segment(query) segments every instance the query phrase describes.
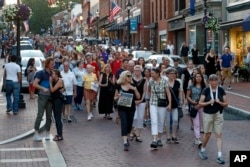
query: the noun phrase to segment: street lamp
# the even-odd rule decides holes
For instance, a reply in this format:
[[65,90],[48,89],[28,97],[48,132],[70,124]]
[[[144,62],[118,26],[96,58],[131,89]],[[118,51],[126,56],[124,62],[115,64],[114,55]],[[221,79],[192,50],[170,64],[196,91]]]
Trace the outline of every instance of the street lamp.
[[204,0],[204,15],[203,19],[204,27],[204,51],[203,49],[204,59],[205,59],[207,52],[207,32],[205,24],[206,24],[208,18],[207,15],[207,0]]
[[96,28],[97,32],[97,36],[96,34],[98,40],[99,38],[99,13],[98,8],[96,12],[97,26]]
[[131,2],[130,4],[130,0],[128,0],[126,6],[128,12],[128,16],[127,27],[128,25],[127,29],[127,33],[128,37],[127,36],[128,40],[127,43],[128,41],[128,49],[130,49],[130,41],[131,43],[130,36],[130,11],[132,7]]
[[82,24],[83,20],[83,16],[79,16],[81,17],[79,18],[81,23],[80,32],[81,30],[81,40],[83,37],[83,28]]

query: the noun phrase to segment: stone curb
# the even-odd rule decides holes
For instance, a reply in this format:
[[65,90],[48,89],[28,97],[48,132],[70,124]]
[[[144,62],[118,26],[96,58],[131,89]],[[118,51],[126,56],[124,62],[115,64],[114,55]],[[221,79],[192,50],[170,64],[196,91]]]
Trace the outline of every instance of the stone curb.
[[228,107],[224,109],[224,113],[225,112],[239,116],[244,118],[248,120],[250,120],[250,112],[236,107],[229,105]]

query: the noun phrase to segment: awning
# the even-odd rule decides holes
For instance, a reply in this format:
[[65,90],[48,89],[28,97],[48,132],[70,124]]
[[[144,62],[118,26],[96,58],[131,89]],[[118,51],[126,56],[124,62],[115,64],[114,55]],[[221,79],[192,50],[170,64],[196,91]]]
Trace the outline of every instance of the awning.
[[106,31],[114,31],[121,30],[123,28],[120,24],[120,23],[116,24],[115,24],[107,28]]
[[247,17],[247,18],[242,21],[242,25],[243,31],[250,31],[250,16]]
[[158,23],[156,22],[152,23],[148,25],[145,25],[144,28],[147,29],[154,29],[158,27]]
[[242,19],[238,20],[225,22],[222,22],[220,25],[220,29],[228,29],[233,27],[237,27],[242,25]]

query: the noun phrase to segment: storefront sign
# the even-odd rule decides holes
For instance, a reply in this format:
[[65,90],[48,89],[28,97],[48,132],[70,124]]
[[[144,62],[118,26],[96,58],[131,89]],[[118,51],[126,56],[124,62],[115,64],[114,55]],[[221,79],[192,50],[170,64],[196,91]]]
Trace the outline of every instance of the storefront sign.
[[138,25],[137,18],[135,19],[130,19],[130,33],[137,33],[138,29]]
[[172,31],[181,29],[185,28],[185,20],[181,19],[183,20],[177,20],[170,22],[169,22],[168,26],[169,24],[169,31]]

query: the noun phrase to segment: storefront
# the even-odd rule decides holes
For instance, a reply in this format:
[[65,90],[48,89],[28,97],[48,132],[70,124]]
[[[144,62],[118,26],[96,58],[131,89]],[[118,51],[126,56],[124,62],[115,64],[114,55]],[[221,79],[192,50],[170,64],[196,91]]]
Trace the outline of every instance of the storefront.
[[250,45],[250,31],[248,31],[244,32],[242,26],[243,19],[242,19],[240,20],[239,20],[226,24],[225,23],[221,25],[222,33],[222,44],[224,43],[223,47],[228,46],[226,45],[230,46],[232,52],[235,53],[235,63],[239,64],[240,65],[244,64],[244,61],[246,57],[247,53],[247,47],[249,47]]

